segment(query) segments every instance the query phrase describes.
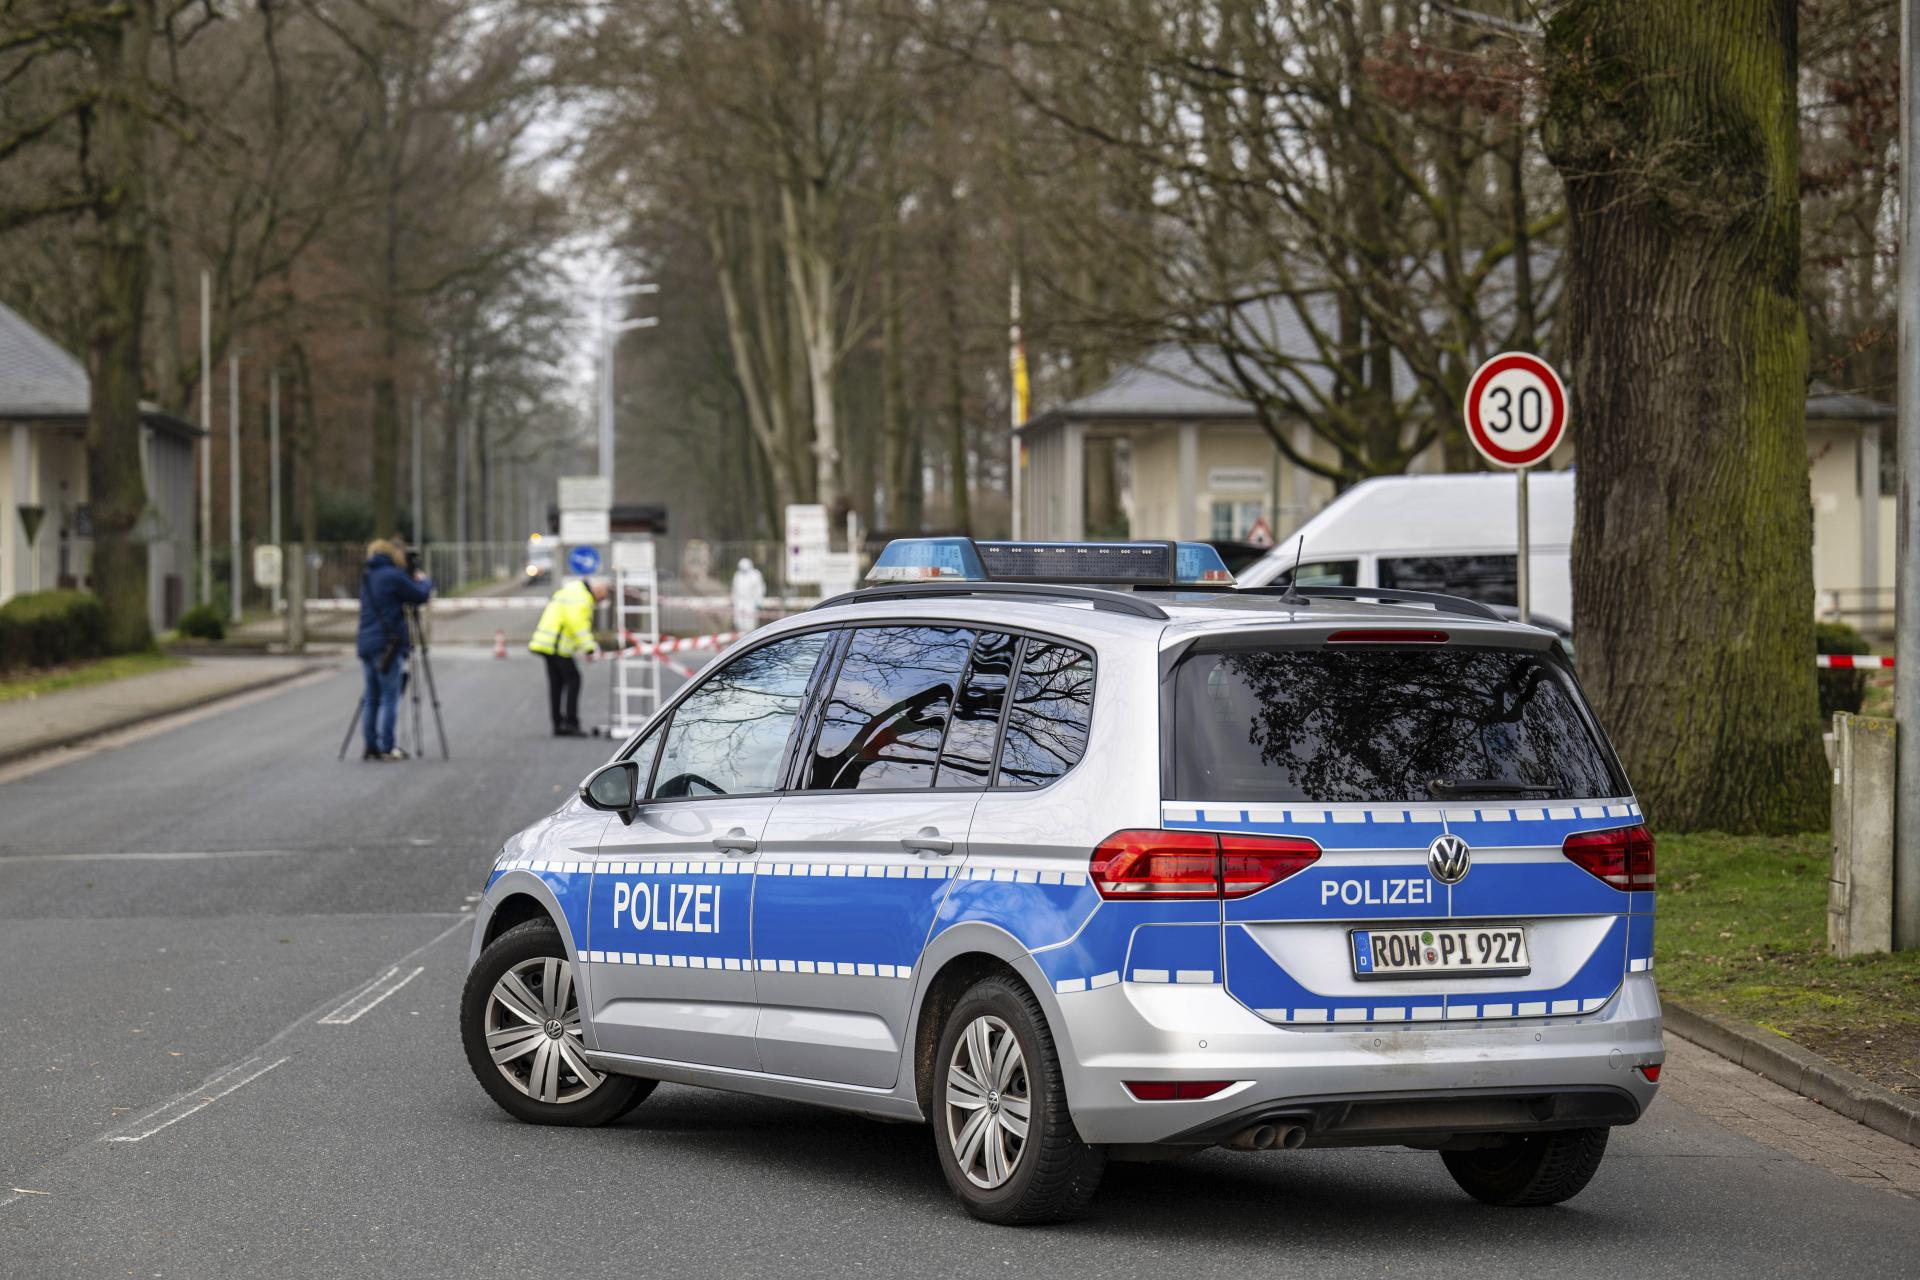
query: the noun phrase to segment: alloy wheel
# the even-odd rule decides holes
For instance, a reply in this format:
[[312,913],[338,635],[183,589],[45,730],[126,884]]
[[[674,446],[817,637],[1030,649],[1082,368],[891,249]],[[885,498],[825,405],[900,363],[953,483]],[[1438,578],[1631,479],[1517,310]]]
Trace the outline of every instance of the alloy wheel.
[[484,1022],[486,1044],[492,1060],[505,1079],[524,1095],[547,1104],[579,1102],[597,1089],[606,1077],[588,1064],[584,1054],[580,1012],[570,964],[563,958],[547,956],[530,958],[509,968],[494,984],[487,1001]]
[[945,1107],[948,1138],[958,1167],[971,1184],[989,1191],[1003,1186],[1016,1172],[1026,1143],[1031,1115],[1031,1099],[1026,1063],[1017,1038],[1005,1020],[992,1015],[981,1015],[971,1022],[954,1047],[948,1068]]

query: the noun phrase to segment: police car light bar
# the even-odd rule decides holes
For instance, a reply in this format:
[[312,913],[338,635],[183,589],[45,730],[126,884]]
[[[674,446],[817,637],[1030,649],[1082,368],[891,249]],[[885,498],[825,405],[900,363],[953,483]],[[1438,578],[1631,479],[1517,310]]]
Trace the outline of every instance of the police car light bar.
[[1216,550],[1207,544],[1160,541],[1097,542],[1016,541],[977,541],[963,537],[895,539],[886,546],[865,578],[870,583],[991,581],[1149,587],[1188,585],[1233,585],[1234,581]]

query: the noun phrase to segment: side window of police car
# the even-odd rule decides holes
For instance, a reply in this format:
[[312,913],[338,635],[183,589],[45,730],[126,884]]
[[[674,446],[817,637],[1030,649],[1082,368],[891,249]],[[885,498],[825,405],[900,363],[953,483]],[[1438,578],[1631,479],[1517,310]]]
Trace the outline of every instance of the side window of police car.
[[820,716],[820,727],[801,782],[805,790],[910,789],[931,787],[941,764],[941,749],[976,635],[968,628],[928,626],[861,627],[854,632]]
[[995,785],[1001,788],[1032,788],[1046,785],[1066,773],[1083,757],[1088,741],[1095,681],[1093,657],[1072,645],[1029,638],[1024,642],[1000,753]]
[[816,632],[777,641],[735,658],[707,679],[675,709],[663,740],[650,799],[767,793],[779,790],[788,739],[803,703],[814,668],[829,645],[830,633]]

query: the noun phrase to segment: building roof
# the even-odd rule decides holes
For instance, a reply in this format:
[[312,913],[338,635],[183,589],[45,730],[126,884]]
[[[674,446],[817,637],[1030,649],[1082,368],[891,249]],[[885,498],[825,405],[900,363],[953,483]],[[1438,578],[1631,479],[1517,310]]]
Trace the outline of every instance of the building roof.
[[1836,391],[1819,381],[1811,383],[1806,404],[1806,416],[1809,420],[1887,421],[1897,418],[1897,409],[1892,405],[1854,392]]
[[[1022,430],[1069,421],[1152,421],[1251,420],[1252,410],[1236,389],[1226,357],[1215,347],[1167,342],[1152,348],[1092,392],[1039,413],[1020,426]],[[1307,325],[1307,320],[1327,331],[1336,322],[1331,299],[1323,296],[1299,302],[1277,301],[1243,304],[1239,310],[1251,346],[1266,347],[1286,363],[1281,377],[1300,383],[1305,402],[1332,393],[1333,377]],[[1810,386],[1805,410],[1808,421],[1867,422],[1895,419],[1894,406],[1853,392],[1836,391],[1817,381]],[[1412,375],[1396,354],[1393,358],[1394,393],[1398,398],[1412,391]]]
[[[5,304],[0,302],[0,420],[65,422],[85,420],[90,406],[90,380],[83,364]],[[196,436],[205,433],[203,428],[168,413],[151,403],[141,402],[142,418],[148,425],[181,435]]]
[[[1157,345],[1088,394],[1035,416],[1023,427],[1070,420],[1249,419],[1249,405],[1236,388],[1229,358],[1216,346],[1170,342]],[[1312,331],[1330,332],[1338,327],[1337,302],[1330,294],[1312,293],[1246,301],[1234,308],[1234,326],[1247,348],[1269,353],[1268,359],[1250,367],[1257,376],[1267,365],[1283,366],[1277,380],[1290,385],[1301,400],[1309,402],[1333,394],[1334,376]],[[1414,391],[1413,375],[1397,354],[1391,356],[1394,394],[1402,398]]]

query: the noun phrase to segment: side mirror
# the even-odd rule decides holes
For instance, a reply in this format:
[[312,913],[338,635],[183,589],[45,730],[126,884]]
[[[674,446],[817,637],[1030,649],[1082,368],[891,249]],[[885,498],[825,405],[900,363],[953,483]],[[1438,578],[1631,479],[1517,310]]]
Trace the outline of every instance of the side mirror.
[[629,822],[639,801],[638,764],[631,760],[623,760],[604,766],[589,777],[581,786],[579,794],[583,802],[594,809],[619,813]]

